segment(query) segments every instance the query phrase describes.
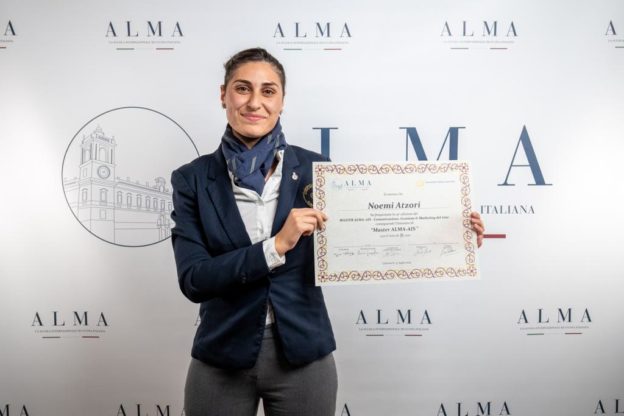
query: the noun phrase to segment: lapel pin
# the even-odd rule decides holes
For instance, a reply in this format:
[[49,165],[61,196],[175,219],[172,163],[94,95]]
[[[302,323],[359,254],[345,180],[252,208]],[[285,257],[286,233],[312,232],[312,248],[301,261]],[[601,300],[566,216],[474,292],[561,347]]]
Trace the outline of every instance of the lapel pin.
[[297,180],[298,178],[298,176],[296,172],[293,172],[292,174],[292,178],[293,180]]

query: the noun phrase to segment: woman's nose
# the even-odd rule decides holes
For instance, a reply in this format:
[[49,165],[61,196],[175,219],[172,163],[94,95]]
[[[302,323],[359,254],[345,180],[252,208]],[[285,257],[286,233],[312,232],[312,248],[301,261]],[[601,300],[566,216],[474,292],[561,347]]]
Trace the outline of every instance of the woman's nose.
[[248,107],[255,110],[259,109],[261,106],[261,94],[258,92],[253,92],[249,95],[249,99],[247,103]]

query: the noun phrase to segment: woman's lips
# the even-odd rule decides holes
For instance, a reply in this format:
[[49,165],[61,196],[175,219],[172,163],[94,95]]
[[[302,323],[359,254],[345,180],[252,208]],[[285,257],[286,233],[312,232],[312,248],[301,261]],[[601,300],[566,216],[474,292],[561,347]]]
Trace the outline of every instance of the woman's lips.
[[243,114],[243,117],[248,120],[253,122],[265,119],[266,117],[254,114]]

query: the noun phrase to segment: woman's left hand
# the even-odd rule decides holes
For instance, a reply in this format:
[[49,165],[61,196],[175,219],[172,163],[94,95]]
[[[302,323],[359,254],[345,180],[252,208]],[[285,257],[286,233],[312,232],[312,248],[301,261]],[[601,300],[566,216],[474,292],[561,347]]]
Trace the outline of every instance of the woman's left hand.
[[477,246],[481,248],[483,241],[484,237],[484,233],[485,227],[483,222],[479,213],[475,212],[471,212],[471,224],[473,229],[477,235]]

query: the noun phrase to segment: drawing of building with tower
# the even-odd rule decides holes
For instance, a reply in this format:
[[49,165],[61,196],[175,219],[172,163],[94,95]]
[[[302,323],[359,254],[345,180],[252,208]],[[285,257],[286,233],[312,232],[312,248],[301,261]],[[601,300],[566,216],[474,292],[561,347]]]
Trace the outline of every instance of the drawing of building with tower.
[[64,190],[71,209],[83,226],[99,237],[109,242],[121,245],[136,246],[152,244],[169,237],[172,223],[170,219],[172,208],[172,192],[162,177],[155,178],[153,183],[116,177],[116,158],[117,144],[114,137],[108,137],[99,126],[90,134],[83,136],[80,149],[79,177],[64,178]]

